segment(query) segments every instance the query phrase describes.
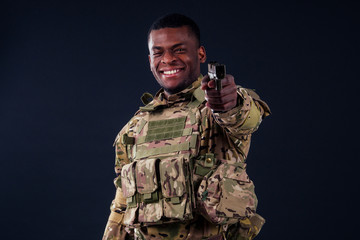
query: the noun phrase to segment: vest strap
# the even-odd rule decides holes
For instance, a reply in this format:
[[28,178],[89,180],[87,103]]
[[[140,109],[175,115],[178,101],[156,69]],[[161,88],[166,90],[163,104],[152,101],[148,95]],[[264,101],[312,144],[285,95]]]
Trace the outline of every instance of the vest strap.
[[142,119],[141,120],[139,124],[139,126],[137,130],[137,134],[141,134],[140,133],[147,122],[146,120]]
[[137,153],[135,159],[140,159],[146,157],[148,157],[154,155],[165,154],[180,151],[188,150],[192,148],[195,148],[196,145],[197,135],[193,134],[191,138],[190,142],[186,142],[179,144],[166,146],[154,148],[150,148],[150,149],[144,146],[138,146],[137,149]]
[[125,145],[133,145],[135,140],[135,139],[134,137],[130,137],[126,134],[123,134],[121,139],[121,143]]
[[153,95],[147,92],[146,92],[141,96],[141,100],[145,106],[146,105],[149,104],[153,99]]
[[193,93],[193,95],[198,101],[202,103],[203,102],[205,101],[205,94],[204,90],[201,89],[201,87],[198,87]]

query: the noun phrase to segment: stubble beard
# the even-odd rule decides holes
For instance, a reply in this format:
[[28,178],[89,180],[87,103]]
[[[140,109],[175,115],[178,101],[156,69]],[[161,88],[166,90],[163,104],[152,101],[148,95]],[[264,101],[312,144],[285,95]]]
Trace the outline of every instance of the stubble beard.
[[180,92],[188,87],[194,82],[197,80],[197,77],[193,77],[190,79],[185,80],[175,88],[171,89],[165,87],[160,84],[161,86],[165,91],[166,92],[170,95],[175,94],[179,92]]

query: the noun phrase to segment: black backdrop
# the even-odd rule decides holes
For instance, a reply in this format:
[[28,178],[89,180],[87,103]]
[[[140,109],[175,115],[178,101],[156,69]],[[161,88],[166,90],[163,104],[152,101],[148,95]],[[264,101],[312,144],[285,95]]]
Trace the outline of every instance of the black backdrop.
[[[255,89],[270,106],[273,114],[264,121],[254,136],[248,160],[248,173],[255,183],[259,202],[258,212],[268,220],[258,239],[355,239],[358,219],[355,196],[359,191],[356,163],[359,159],[357,134],[358,109],[356,105],[356,82],[359,78],[356,48],[359,42],[356,20],[359,10],[353,3],[339,2],[313,3],[241,1],[235,4],[227,1],[147,1],[142,3],[134,1],[38,1],[2,1],[1,13],[0,86],[0,202],[0,239],[100,239],[108,217],[110,203],[114,195],[113,177],[114,151],[112,144],[117,133],[141,104],[139,98],[144,91],[155,93],[158,87],[149,70],[146,34],[151,22],[163,14],[175,11],[190,16],[198,23],[202,31],[202,38],[209,59],[226,63],[228,72],[234,75],[238,84]],[[201,72],[206,73],[205,64]]]

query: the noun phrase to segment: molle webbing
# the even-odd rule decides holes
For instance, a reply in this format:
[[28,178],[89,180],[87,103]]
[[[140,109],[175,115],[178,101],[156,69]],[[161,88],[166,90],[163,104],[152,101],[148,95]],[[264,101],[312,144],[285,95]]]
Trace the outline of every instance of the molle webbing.
[[148,125],[148,131],[146,136],[145,137],[144,142],[148,142],[156,140],[160,140],[179,137],[183,135],[183,130],[185,126],[185,124],[186,116],[178,118],[161,120],[154,121],[150,121]]
[[182,198],[177,196],[175,197],[173,197],[167,198],[163,196],[161,191],[155,191],[155,192],[144,194],[137,193],[131,197],[128,197],[126,200],[127,205],[130,207],[136,207],[136,203],[142,203],[140,202],[149,203],[157,202],[162,199],[165,199],[165,201],[171,202],[175,204],[179,204],[180,203]]
[[129,207],[136,207],[136,203],[144,202],[145,203],[150,203],[157,202],[161,199],[163,198],[161,191],[155,191],[155,192],[143,194],[137,193],[131,197],[126,198],[126,202]]
[[[188,110],[186,112],[186,116],[176,118],[157,120],[151,120],[147,122],[148,126],[147,132],[145,135],[137,137],[132,153],[135,160],[155,155],[165,154],[180,151],[185,151],[196,147],[198,135],[193,134],[193,128],[191,127],[185,128],[186,119],[189,118],[191,126],[197,123],[196,115],[191,109],[198,108],[205,100],[205,94],[203,90],[199,87],[191,94],[193,95],[192,100],[187,104]],[[149,148],[149,146],[142,146],[142,144],[151,142],[177,138],[183,136],[191,136],[189,142],[185,142],[178,144],[171,145],[167,145],[159,147]],[[141,134],[140,133],[147,121],[143,120],[140,123],[137,134]]]
[[139,137],[138,138],[136,142],[138,144],[140,144],[153,141],[156,140],[162,140],[179,137],[183,136],[187,136],[192,134],[192,128],[185,128],[187,129],[173,131],[173,132],[160,133],[155,136],[158,137],[154,139],[152,138],[148,138],[147,139],[148,135]]
[[150,149],[146,147],[139,146],[138,145],[136,154],[135,159],[140,159],[146,157],[150,157],[148,156],[163,154],[180,151],[187,150],[191,148],[195,148],[196,145],[197,135],[192,135],[190,142],[185,142],[180,144],[164,146],[163,147],[151,148]]

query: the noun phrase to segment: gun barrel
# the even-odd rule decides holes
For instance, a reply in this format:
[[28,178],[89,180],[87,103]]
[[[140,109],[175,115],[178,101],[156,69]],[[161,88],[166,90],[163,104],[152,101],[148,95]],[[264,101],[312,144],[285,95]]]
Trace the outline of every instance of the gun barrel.
[[216,83],[215,89],[219,91],[222,89],[222,85],[221,80],[225,78],[226,74],[226,68],[224,64],[221,64],[213,61],[208,63],[208,74],[211,80],[215,80],[215,85]]

